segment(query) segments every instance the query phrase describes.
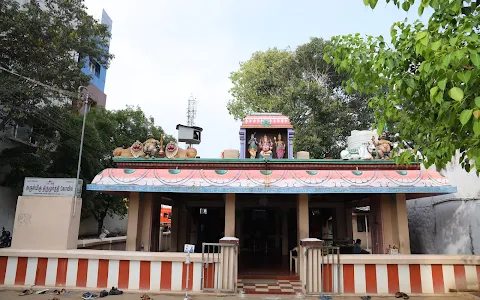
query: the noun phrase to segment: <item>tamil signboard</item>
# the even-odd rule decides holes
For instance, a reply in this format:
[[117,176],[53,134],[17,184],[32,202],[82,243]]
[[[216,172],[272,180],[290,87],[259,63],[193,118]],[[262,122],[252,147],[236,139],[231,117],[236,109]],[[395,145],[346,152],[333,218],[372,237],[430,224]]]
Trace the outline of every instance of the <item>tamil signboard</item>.
[[[68,178],[38,178],[26,177],[24,181],[23,196],[44,196],[69,197],[73,197],[75,192],[75,185],[76,179]],[[77,187],[77,197],[81,197],[83,181],[79,179]]]

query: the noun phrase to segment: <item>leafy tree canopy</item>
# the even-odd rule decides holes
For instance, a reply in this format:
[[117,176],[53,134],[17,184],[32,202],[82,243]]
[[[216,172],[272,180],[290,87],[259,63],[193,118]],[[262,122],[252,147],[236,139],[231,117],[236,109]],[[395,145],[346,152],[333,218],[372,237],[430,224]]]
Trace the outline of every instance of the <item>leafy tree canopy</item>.
[[[38,147],[24,146],[4,150],[0,155],[0,168],[9,165],[10,171],[3,184],[15,188],[20,192],[25,177],[60,177],[75,178],[78,160],[79,146],[83,116],[68,109],[54,106],[56,107],[45,107],[34,114],[33,122],[35,130],[33,134],[38,143]],[[154,124],[154,119],[146,117],[144,113],[140,108],[128,107],[124,110],[110,111],[103,109],[91,109],[87,116],[80,178],[84,180],[84,185],[91,182],[98,172],[106,168],[113,167],[112,154],[113,149],[124,144],[129,146],[138,139],[142,141],[146,140],[149,133],[159,140],[161,134],[166,142],[175,140],[174,136],[166,135],[162,128]],[[124,200],[120,197],[83,190],[82,218],[94,217],[98,223],[98,231],[102,228],[104,219],[107,215],[111,216],[116,215],[124,216],[127,212]]]
[[[1,0],[0,5],[0,66],[6,69],[28,77],[44,84],[57,87],[64,90],[76,92],[78,87],[89,83],[90,78],[80,70],[86,65],[86,59],[93,59],[101,65],[107,67],[113,56],[108,53],[108,43],[110,36],[106,26],[98,23],[95,19],[88,14],[82,0],[65,1],[61,0],[32,0],[21,7],[16,0]],[[48,89],[39,89],[38,84],[12,75],[4,71],[0,71],[0,131],[14,124],[22,125],[30,120],[31,115],[37,108],[39,104],[49,105],[54,101],[61,101],[62,97]]]
[[345,73],[339,75],[332,64],[326,62],[323,58],[328,43],[320,38],[312,38],[308,43],[298,46],[295,51],[282,50],[275,48],[262,52],[257,52],[247,61],[240,64],[240,69],[230,74],[233,87],[230,92],[233,98],[228,104],[229,113],[239,120],[254,112],[276,112],[281,113],[289,117],[295,128],[295,145],[296,151],[302,150],[309,151],[312,157],[321,158],[328,156],[336,156],[345,147],[346,137],[350,135],[351,130],[369,128],[373,116],[366,104],[367,98],[358,94],[348,95],[344,90],[341,84],[343,80],[347,78]]
[[[369,104],[375,111],[375,120],[380,132],[387,123],[397,123],[396,129],[402,138],[413,142],[415,149],[421,152],[426,166],[434,165],[441,170],[452,160],[457,150],[461,152],[460,162],[467,172],[473,167],[480,173],[480,40],[479,36],[480,24],[480,1],[460,0],[443,1],[437,0],[386,0],[407,11],[417,2],[420,16],[429,6],[433,11],[426,25],[418,21],[411,24],[406,21],[394,23],[390,30],[391,42],[387,43],[384,37],[362,37],[358,34],[334,37],[325,57],[326,62],[332,62],[340,71],[348,73],[350,77],[345,82],[347,91],[374,94]],[[417,159],[408,151],[397,158],[397,162],[407,162]],[[375,8],[378,0],[364,0],[365,4]]]

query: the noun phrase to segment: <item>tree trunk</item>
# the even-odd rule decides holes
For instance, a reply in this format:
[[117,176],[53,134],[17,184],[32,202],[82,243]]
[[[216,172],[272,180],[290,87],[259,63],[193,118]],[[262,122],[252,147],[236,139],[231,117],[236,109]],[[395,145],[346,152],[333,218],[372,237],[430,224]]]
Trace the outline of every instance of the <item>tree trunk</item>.
[[102,220],[97,220],[98,227],[97,228],[97,235],[100,235],[102,233],[102,229],[104,221],[104,218],[100,219]]

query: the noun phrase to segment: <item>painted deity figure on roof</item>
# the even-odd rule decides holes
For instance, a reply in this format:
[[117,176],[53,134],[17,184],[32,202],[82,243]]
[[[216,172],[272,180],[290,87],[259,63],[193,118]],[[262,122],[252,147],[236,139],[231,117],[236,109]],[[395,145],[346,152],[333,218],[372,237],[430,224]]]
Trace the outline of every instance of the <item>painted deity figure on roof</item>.
[[267,135],[266,136],[265,134],[260,143],[261,150],[262,149],[260,153],[261,156],[264,157],[267,155],[271,156],[272,152],[272,148],[273,144],[271,140],[272,139],[268,139]]
[[257,140],[255,136],[256,133],[252,133],[254,134],[251,134],[251,137],[248,143],[248,151],[250,155],[251,160],[252,159],[256,158],[257,153],[258,149],[258,144]]
[[384,132],[376,142],[374,137],[372,137],[372,144],[375,148],[374,151],[370,152],[375,159],[375,155],[376,156],[380,159],[390,159],[390,154],[392,146],[391,142],[387,140],[387,136]]
[[283,159],[285,152],[285,143],[282,141],[281,134],[278,134],[278,140],[274,136],[274,139],[276,147],[276,154],[278,159]]

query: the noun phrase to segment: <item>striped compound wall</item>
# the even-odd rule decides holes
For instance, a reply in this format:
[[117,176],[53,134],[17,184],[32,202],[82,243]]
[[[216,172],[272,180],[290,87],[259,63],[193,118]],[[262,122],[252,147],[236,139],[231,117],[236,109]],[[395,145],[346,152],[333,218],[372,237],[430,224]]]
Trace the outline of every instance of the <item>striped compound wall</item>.
[[[307,276],[313,280],[308,280],[307,287],[307,292],[313,294],[321,292],[338,292],[338,278],[340,278],[340,293],[345,294],[393,294],[399,291],[409,294],[440,294],[449,293],[451,289],[460,291],[469,289],[478,290],[480,287],[480,265],[458,265],[424,264],[342,264],[340,267],[340,277],[336,270],[336,266],[332,268],[332,265],[324,265],[317,274],[311,274]],[[323,270],[323,279],[320,275]]]
[[[32,285],[50,287],[100,288],[108,288],[114,286],[126,290],[173,291],[184,291],[187,285],[186,281],[187,267],[183,262],[169,261],[152,261],[130,260],[66,258],[48,258],[0,256],[0,286],[28,286]],[[192,262],[190,266],[188,287],[190,291],[201,291],[202,266],[201,262]],[[211,267],[208,275],[205,270],[205,276],[214,277]]]
[[376,265],[369,264],[365,265],[343,265],[342,275],[343,281],[341,288],[341,293],[372,294],[390,294],[400,291],[409,294],[437,294],[448,293],[450,289],[456,290],[475,289],[479,289],[480,275],[480,266],[476,265],[436,265],[418,264],[402,265],[390,264],[386,265],[380,264]]

